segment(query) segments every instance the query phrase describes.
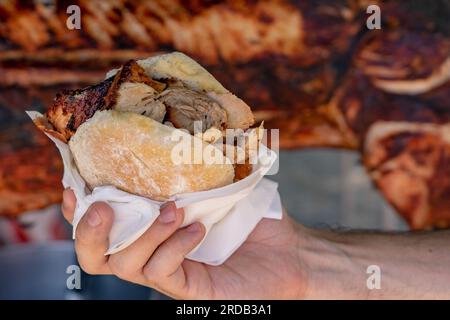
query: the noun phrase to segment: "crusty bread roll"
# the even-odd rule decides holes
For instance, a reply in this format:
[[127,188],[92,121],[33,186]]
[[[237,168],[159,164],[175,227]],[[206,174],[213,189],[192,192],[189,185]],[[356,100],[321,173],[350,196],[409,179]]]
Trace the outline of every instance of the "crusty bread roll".
[[[156,80],[160,79],[175,78],[181,81],[191,89],[199,91],[213,91],[217,93],[226,93],[228,92],[209,72],[193,59],[186,55],[180,52],[174,52],[155,56],[140,60],[136,61],[145,71],[149,77]],[[108,78],[116,74],[119,69],[113,69],[107,73],[106,78]]]
[[[188,192],[201,191],[224,186],[233,182],[234,174],[233,166],[228,158],[217,148],[185,132],[162,124],[149,118],[133,113],[108,110],[97,111],[93,117],[81,125],[69,142],[69,146],[81,175],[90,188],[107,185],[113,185],[128,192],[157,200],[165,200],[175,194]],[[208,164],[204,162],[200,164],[177,164],[172,161],[171,153],[178,141],[172,141],[171,136],[176,129],[177,133],[190,141],[193,149],[194,141],[202,145],[202,149],[209,148],[214,148],[215,154],[222,164]]]
[[[233,182],[235,177],[242,178],[251,172],[251,166],[245,170],[226,157],[218,146],[222,146],[224,129],[236,129],[247,130],[254,122],[253,114],[247,104],[224,88],[214,77],[199,64],[182,53],[174,52],[136,61],[130,60],[119,69],[111,70],[102,83],[78,90],[61,92],[43,118],[34,121],[40,129],[68,144],[80,174],[91,189],[98,186],[111,185],[128,192],[161,201],[180,193],[202,191],[224,186]],[[180,163],[174,161],[173,153],[176,148],[191,148],[191,153],[201,150],[203,155],[214,155],[215,164],[196,157]],[[200,135],[194,131],[195,121],[202,121]],[[173,141],[174,133],[183,138],[184,142]],[[211,139],[211,133],[216,133],[221,140]],[[182,131],[175,128],[183,128],[189,131]]]

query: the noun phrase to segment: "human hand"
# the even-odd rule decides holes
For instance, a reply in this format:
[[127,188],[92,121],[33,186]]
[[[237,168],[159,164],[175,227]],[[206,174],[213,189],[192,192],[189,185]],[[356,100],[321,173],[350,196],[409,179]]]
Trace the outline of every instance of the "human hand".
[[[104,255],[108,247],[108,235],[114,218],[112,209],[105,203],[94,203],[80,221],[76,231],[75,247],[80,265],[84,271],[90,274],[113,274],[125,280],[153,288],[175,298],[190,299],[276,299],[303,298],[306,291],[306,269],[299,257],[299,227],[284,212],[282,220],[263,219],[240,248],[221,266],[212,266],[186,259],[185,256],[200,243],[205,234],[205,228],[200,222],[180,229],[184,214],[182,209],[177,209],[172,202],[167,205],[153,224],[137,241],[118,253],[108,256]],[[72,190],[65,190],[62,207],[63,214],[68,221],[72,222],[76,201]]]

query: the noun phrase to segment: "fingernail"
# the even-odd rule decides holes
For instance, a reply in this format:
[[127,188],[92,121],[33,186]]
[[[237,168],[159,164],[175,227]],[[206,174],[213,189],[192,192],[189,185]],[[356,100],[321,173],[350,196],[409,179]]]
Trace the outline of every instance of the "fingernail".
[[91,227],[95,227],[101,224],[101,218],[96,210],[90,210],[88,213],[87,221],[88,223]]
[[162,209],[159,217],[159,221],[165,224],[171,223],[175,221],[177,217],[176,216],[176,209],[174,205],[173,204],[169,204]]
[[188,231],[186,232],[192,233],[196,233],[200,231],[201,227],[199,223],[194,223],[189,226],[188,226],[186,230]]

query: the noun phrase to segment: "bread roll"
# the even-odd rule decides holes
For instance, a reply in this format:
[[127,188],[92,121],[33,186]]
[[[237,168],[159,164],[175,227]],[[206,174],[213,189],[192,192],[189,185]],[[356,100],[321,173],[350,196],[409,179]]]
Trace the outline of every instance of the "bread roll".
[[[68,143],[80,174],[91,189],[100,186],[111,185],[128,192],[164,202],[175,194],[208,190],[234,183],[235,171],[232,163],[217,146],[223,144],[218,140],[223,134],[222,130],[226,128],[248,129],[254,122],[253,114],[247,104],[224,88],[213,76],[194,60],[178,51],[124,64],[122,68],[110,71],[102,83],[79,90],[61,93],[43,119],[35,121],[40,129]],[[207,121],[204,130],[216,131],[220,134],[217,139],[202,138],[174,128],[184,128],[190,130],[190,123],[196,120]],[[193,153],[200,150],[200,157],[212,155],[216,163],[205,161],[195,162],[193,158],[180,163],[174,162],[174,148]],[[236,177],[243,178],[251,171],[240,171]],[[174,140],[174,133],[183,138],[183,142]],[[153,86],[160,79],[161,88]],[[168,120],[173,126],[164,125]],[[63,123],[59,127],[54,123]]]
[[[193,59],[180,52],[174,52],[155,56],[140,60],[136,61],[145,71],[149,77],[156,80],[172,78],[182,81],[188,88],[198,91],[213,91],[217,93],[226,93],[228,92],[209,72]],[[107,73],[106,78],[108,78],[116,74],[119,69],[114,69]]]
[[[87,183],[90,188],[107,185],[112,185],[122,190],[156,200],[166,200],[174,194],[207,190],[227,185],[233,182],[234,174],[233,166],[228,158],[217,148],[187,133],[162,124],[142,115],[126,112],[109,110],[105,111],[97,111],[93,117],[80,126],[69,142],[69,146],[81,175]],[[204,162],[199,164],[182,163],[178,164],[172,161],[172,149],[181,142],[171,139],[174,131],[188,141],[193,149],[194,142],[200,144],[203,151],[207,148],[212,149],[216,158],[222,164],[208,164]]]

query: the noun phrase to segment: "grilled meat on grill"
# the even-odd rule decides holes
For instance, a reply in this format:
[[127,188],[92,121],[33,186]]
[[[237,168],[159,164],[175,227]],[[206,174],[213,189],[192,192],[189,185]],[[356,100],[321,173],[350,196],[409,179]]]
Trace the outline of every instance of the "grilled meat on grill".
[[[341,0],[326,0],[319,3],[279,1],[231,1],[218,2],[204,1],[186,2],[174,0],[139,1],[72,1],[68,4],[63,1],[55,1],[55,5],[47,7],[37,1],[27,6],[18,0],[0,2],[0,14],[2,21],[0,28],[0,62],[4,68],[3,73],[17,72],[23,60],[32,62],[36,68],[60,67],[64,70],[59,81],[57,72],[45,81],[55,83],[64,79],[76,82],[80,69],[68,70],[67,66],[105,70],[113,64],[121,64],[127,60],[145,57],[150,52],[175,49],[186,53],[207,65],[246,63],[265,57],[289,58],[296,66],[309,67],[327,61],[336,54],[341,54],[347,50],[359,28],[360,10],[349,1]],[[67,30],[66,23],[68,16],[66,9],[69,4],[81,6],[81,29]],[[7,76],[6,80],[0,79],[0,84],[21,84],[25,82],[40,85],[42,80],[37,77],[30,79]],[[99,80],[94,73],[91,84]]]
[[20,116],[10,112],[5,108],[0,106],[0,215],[14,216],[23,212],[44,208],[51,204],[60,202],[62,197],[62,164],[57,151],[47,137],[36,131],[24,114]]
[[[0,86],[13,88],[7,93],[0,92],[0,103],[8,99],[18,86],[26,87],[30,95],[15,96],[15,104],[29,106],[29,96],[42,96],[54,86],[72,86],[95,83],[102,79],[105,71],[130,59],[138,59],[160,51],[173,50],[183,51],[201,61],[218,80],[252,106],[258,121],[264,120],[267,127],[280,128],[281,147],[289,148],[310,147],[334,147],[358,150],[371,177],[387,198],[415,229],[436,225],[443,227],[450,221],[448,176],[449,70],[449,27],[450,8],[447,1],[377,1],[382,10],[382,31],[368,31],[365,26],[365,8],[374,2],[365,0],[285,1],[133,1],[70,1],[82,8],[82,29],[67,31],[65,26],[67,2],[58,0],[50,8],[37,2],[5,1],[0,3]],[[87,96],[101,107],[111,85],[107,81],[98,87],[77,92],[81,101]],[[70,111],[70,95],[64,94],[58,102]],[[128,82],[121,86],[131,92],[144,89]],[[133,108],[145,108],[140,101],[133,101]],[[81,123],[84,119],[74,119],[74,125]]]
[[[364,47],[355,54],[355,64],[349,71],[328,107],[330,114],[336,114],[335,119],[341,133],[347,140],[356,142],[357,149],[361,151],[364,165],[375,183],[387,199],[408,222],[412,228],[417,229],[434,226],[443,227],[450,227],[450,209],[448,197],[450,193],[450,157],[450,71],[447,67],[450,55],[449,41],[438,36],[423,35],[412,35],[407,31],[399,29],[390,34],[399,40],[403,50],[396,48],[382,54],[378,51],[392,47],[392,38],[381,33],[370,37],[369,45]],[[418,43],[427,44],[427,48],[412,50]],[[428,48],[432,48],[437,54],[429,58]],[[408,63],[403,64],[399,54],[404,54]],[[383,61],[379,55],[386,56]],[[408,93],[401,89],[408,88]],[[439,79],[429,81],[422,79]]]
[[365,145],[364,160],[367,169],[377,185],[386,197],[406,220],[413,229],[418,229],[435,226],[443,228],[449,228],[450,203],[450,125],[422,124],[402,122],[379,122],[372,127]]
[[370,35],[368,41],[362,44],[362,48],[357,57],[357,62],[358,68],[371,78],[371,82],[376,86],[382,90],[394,93],[414,95],[426,92],[445,83],[450,80],[450,39],[439,34],[418,34],[403,30],[396,30],[388,33],[382,32],[377,32],[374,36]]

